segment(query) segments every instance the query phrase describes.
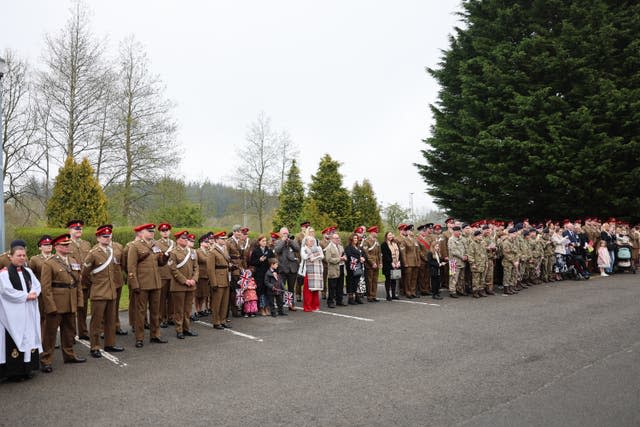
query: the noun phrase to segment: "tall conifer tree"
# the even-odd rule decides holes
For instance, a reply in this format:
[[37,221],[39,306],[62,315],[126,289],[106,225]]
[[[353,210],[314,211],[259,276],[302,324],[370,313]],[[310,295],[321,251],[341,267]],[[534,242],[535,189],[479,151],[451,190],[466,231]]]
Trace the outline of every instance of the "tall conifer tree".
[[282,227],[287,227],[292,230],[299,222],[302,213],[304,198],[304,187],[300,176],[300,172],[295,159],[293,159],[285,181],[281,189],[279,197],[279,206],[273,219],[274,230],[278,230]]
[[319,212],[325,214],[335,222],[340,230],[349,230],[355,226],[351,212],[351,203],[349,191],[343,185],[343,176],[339,171],[340,163],[334,160],[326,153],[320,161],[317,173],[313,175],[310,184],[308,197],[314,200]]

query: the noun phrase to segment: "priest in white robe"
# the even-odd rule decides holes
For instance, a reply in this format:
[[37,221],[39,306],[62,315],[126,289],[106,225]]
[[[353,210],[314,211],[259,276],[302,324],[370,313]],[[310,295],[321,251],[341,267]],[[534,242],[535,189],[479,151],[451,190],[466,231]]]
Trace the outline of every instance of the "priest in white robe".
[[24,241],[13,241],[11,247],[10,255],[11,263],[7,268],[0,270],[0,377],[7,377],[14,380],[18,380],[31,377],[31,371],[39,369],[39,352],[42,351],[40,321],[37,298],[41,291],[40,283],[33,272],[26,265],[27,256]]

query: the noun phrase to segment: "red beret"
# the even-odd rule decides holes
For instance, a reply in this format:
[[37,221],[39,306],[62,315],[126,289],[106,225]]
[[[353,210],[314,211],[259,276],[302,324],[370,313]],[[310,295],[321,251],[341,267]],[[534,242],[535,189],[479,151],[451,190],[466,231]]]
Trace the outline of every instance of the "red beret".
[[188,233],[187,239],[191,241],[195,241],[195,235],[190,233],[189,235]]
[[162,223],[158,225],[158,230],[161,231],[168,231],[172,229],[171,225],[168,223]]
[[280,237],[280,235],[276,232],[271,232],[270,235],[271,233],[271,238],[274,239],[279,239]]
[[435,224],[434,226],[434,230],[441,230],[442,228],[443,227],[439,224]]
[[184,238],[188,238],[188,236],[189,232],[187,230],[183,230],[174,234],[175,238],[177,239]]
[[146,229],[151,230],[155,230],[155,224],[151,223],[149,223],[145,224],[139,225],[133,228],[134,232],[139,232]]
[[376,232],[376,234],[379,230],[378,226],[372,226],[367,229],[367,232],[371,233],[372,232]]
[[213,234],[213,238],[216,239],[218,239],[222,237],[226,236],[226,231],[220,231],[218,232]]
[[69,245],[71,242],[71,238],[70,234],[66,233],[65,233],[54,238],[52,242],[53,245]]
[[321,234],[325,235],[326,234],[330,233],[331,231],[331,227],[328,227],[324,228],[321,232]]
[[84,226],[84,221],[82,220],[74,219],[67,222],[67,228],[81,227]]
[[302,227],[308,227],[310,224],[310,222],[306,220],[300,223],[301,228]]
[[249,228],[247,227],[243,227],[239,230],[244,234],[248,234],[249,230]]
[[611,217],[606,221],[610,223],[614,223],[616,222],[616,218],[612,217]]
[[408,226],[406,224],[402,223],[398,225],[398,230],[406,230],[404,229]]
[[364,233],[365,229],[363,226],[361,226],[357,227],[354,231],[354,233],[355,233],[359,234]]
[[113,228],[111,224],[106,224],[98,227],[95,234],[96,236],[111,235],[112,233],[112,228]]

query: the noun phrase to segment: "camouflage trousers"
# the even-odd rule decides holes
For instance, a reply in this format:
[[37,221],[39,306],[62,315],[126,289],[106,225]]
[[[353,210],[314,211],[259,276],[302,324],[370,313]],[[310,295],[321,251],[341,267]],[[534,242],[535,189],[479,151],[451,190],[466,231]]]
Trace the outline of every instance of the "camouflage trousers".
[[472,288],[473,292],[477,292],[483,290],[485,286],[486,270],[479,271],[473,270],[472,271]]
[[503,270],[503,286],[508,287],[516,285],[517,277],[517,272],[515,267],[513,263],[505,261],[502,262]]

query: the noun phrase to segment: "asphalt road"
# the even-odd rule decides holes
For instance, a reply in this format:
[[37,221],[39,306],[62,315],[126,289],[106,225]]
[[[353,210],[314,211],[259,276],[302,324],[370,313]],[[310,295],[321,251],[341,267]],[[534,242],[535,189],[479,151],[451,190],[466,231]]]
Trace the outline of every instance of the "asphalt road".
[[[425,297],[411,302],[380,302],[329,310],[323,305],[319,313],[296,312],[279,318],[233,319],[233,332],[213,330],[206,319],[194,326],[201,336],[178,341],[171,329],[162,330],[169,344],[149,344],[136,350],[133,336],[118,337],[118,344],[127,347],[115,360],[91,359],[83,365],[64,365],[57,352],[53,374],[37,374],[34,379],[20,383],[0,383],[0,425],[199,425],[396,426],[639,426],[640,418],[640,276],[625,274],[603,279],[536,286],[515,296],[452,300],[446,296],[441,303]],[[88,356],[88,349],[80,343],[75,345],[79,355]]]

